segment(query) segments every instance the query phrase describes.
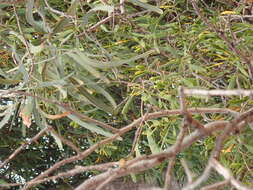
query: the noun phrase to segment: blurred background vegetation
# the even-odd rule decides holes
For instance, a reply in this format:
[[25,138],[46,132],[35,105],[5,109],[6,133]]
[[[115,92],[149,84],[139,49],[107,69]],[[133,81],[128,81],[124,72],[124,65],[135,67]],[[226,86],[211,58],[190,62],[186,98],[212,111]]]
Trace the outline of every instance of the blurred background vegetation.
[[[243,62],[242,58],[233,52],[219,35],[210,29],[196,13],[189,0],[156,0],[152,1],[140,0],[125,1],[123,8],[118,0],[91,0],[87,1],[71,0],[20,0],[15,2],[0,1],[0,90],[27,92],[32,95],[12,94],[2,95],[0,101],[0,161],[4,161],[11,153],[49,124],[61,135],[83,150],[107,137],[112,136],[111,132],[66,112],[63,105],[68,105],[82,114],[110,125],[118,129],[130,123],[147,112],[179,108],[177,89],[181,86],[191,88],[214,89],[251,89],[252,85],[247,66]],[[29,181],[58,161],[76,154],[55,136],[47,135],[30,145],[7,165],[0,169],[1,183],[17,183]],[[231,41],[236,41],[236,47],[252,58],[253,38],[253,27],[251,19],[236,19],[235,15],[244,15],[252,4],[242,1],[199,1],[198,5],[205,17],[221,31]],[[234,176],[246,184],[253,184],[253,132],[247,127],[244,132],[230,137],[225,143],[221,157],[223,164],[232,170]],[[182,118],[178,116],[171,116],[142,123],[142,132],[133,156],[148,154],[165,149],[175,142]],[[62,167],[59,171],[66,171],[77,165],[88,165],[116,161],[127,157],[131,152],[135,131],[131,131],[124,135],[124,141],[116,141],[100,148],[85,159]],[[217,97],[205,99],[196,97],[188,97],[188,107],[228,108],[237,111],[244,111],[252,107],[252,99],[237,97]],[[189,163],[193,171],[200,174],[203,170],[214,144],[215,137],[210,137],[195,144],[180,154],[177,158],[185,158]],[[88,177],[97,174],[96,170],[69,178],[37,185],[35,189],[47,189],[52,186],[61,189],[71,189]],[[141,175],[132,176],[133,179],[154,176],[162,185],[163,181],[161,174],[166,167],[166,163]],[[193,116],[203,123],[219,120],[232,119],[225,115],[217,114],[205,114]],[[179,178],[185,178],[183,170],[178,162],[175,175]],[[210,183],[219,178],[212,177]]]

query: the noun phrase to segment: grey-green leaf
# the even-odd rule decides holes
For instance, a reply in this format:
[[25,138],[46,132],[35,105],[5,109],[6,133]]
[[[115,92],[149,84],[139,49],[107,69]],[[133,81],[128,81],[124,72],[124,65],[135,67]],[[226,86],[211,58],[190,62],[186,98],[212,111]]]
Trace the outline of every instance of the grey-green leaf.
[[0,129],[8,122],[12,115],[13,110],[13,106],[11,106],[6,110],[5,110],[3,119],[0,121]]
[[[73,115],[68,115],[68,119],[69,118],[83,127],[91,131],[92,132],[96,132],[94,133],[100,134],[106,137],[111,137],[115,135],[109,132],[105,131],[97,126],[93,124],[84,122],[85,121],[82,121],[77,117]],[[118,139],[117,137],[117,140],[121,140],[120,136]]]
[[150,11],[155,12],[159,14],[163,14],[163,11],[161,9],[149,4],[141,2],[142,1],[136,0],[130,0],[128,1],[137,5]]
[[149,129],[147,132],[147,137],[149,146],[151,150],[152,154],[159,153],[160,152],[160,148],[159,147],[156,143],[153,137],[152,136],[152,131]]

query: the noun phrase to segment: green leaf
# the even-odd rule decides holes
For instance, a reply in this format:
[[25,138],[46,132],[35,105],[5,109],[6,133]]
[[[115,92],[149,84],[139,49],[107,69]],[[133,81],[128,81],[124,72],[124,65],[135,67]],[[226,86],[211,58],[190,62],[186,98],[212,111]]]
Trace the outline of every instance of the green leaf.
[[149,146],[152,153],[153,154],[155,154],[161,152],[160,148],[159,147],[156,143],[153,137],[152,138],[152,133],[153,133],[149,128],[147,131],[147,137]]
[[70,21],[70,19],[65,17],[64,17],[60,19],[55,25],[53,29],[52,34],[53,34],[63,31],[61,30],[67,26],[65,25],[68,25]]
[[238,64],[237,66],[240,71],[244,76],[249,77],[248,73],[245,69],[241,64]]
[[28,45],[28,46],[32,54],[36,54],[34,55],[38,54],[44,50],[44,43],[39,44],[41,45],[35,46],[30,43],[26,41],[25,40],[23,36],[13,31],[10,31],[9,34],[13,35],[19,39],[23,44],[25,47],[27,43]]
[[135,96],[131,96],[129,97],[128,98],[128,99],[123,108],[121,113],[122,113],[125,117],[133,101]]
[[8,124],[8,122],[11,117],[13,112],[13,108],[14,106],[13,105],[11,106],[6,110],[5,110],[3,114],[4,116],[0,122],[0,130],[7,122]]
[[[68,17],[64,17],[62,18],[56,23],[51,35],[59,32],[63,31],[64,27],[65,29],[68,24],[69,26],[70,20]],[[68,9],[67,11],[67,15],[71,16],[75,16],[74,15],[76,12],[76,10],[79,4],[79,0],[74,0],[71,5]]]
[[203,67],[199,65],[194,64],[190,64],[189,66],[192,71],[193,69],[193,71],[198,73],[201,72],[199,73],[203,72],[207,72],[207,70]]
[[236,81],[237,77],[238,76],[234,75],[229,79],[229,83],[227,89],[234,89],[236,86]]
[[248,150],[249,152],[253,154],[253,146],[248,144],[244,144],[244,145]]
[[94,82],[90,80],[86,77],[80,76],[81,80],[85,81],[85,85],[89,86],[88,87],[93,89],[97,91],[96,92],[101,94],[110,102],[114,109],[118,106],[117,105],[113,97],[104,89],[98,85]]
[[58,147],[61,151],[64,151],[63,146],[63,145],[60,138],[52,133],[50,133],[51,135],[54,139]]
[[75,51],[78,56],[79,54],[79,57],[73,55],[76,55],[72,53],[68,53],[69,56],[73,58],[79,63],[83,65],[85,67],[87,64],[93,67],[100,68],[100,69],[107,68],[111,68],[120,66],[124,64],[129,64],[129,63],[137,60],[143,58],[145,58],[151,54],[155,52],[153,49],[142,54],[132,57],[128,59],[113,61],[103,62],[92,59],[91,59],[82,52],[80,51]]
[[155,12],[159,14],[163,14],[163,11],[159,8],[156,7],[142,2],[138,0],[130,0],[128,1],[139,6],[150,11]]
[[85,59],[85,60],[80,57],[80,56],[73,53],[68,53],[68,57],[69,56],[75,60],[77,64],[78,63],[80,65],[91,74],[97,78],[103,79],[105,82],[109,83],[109,80],[104,77],[103,74],[94,68],[92,67],[95,65],[91,66],[93,64],[91,63],[90,63],[88,59]]
[[[111,137],[115,135],[111,133],[104,130],[93,124],[84,122],[85,121],[82,121],[77,117],[73,115],[68,115],[68,119],[69,118],[83,127],[91,131],[92,132],[94,132],[98,134],[102,135],[106,137]],[[117,140],[122,140],[122,138],[120,137],[118,137]]]
[[3,185],[8,184],[5,180],[1,179],[0,180],[0,184]]
[[0,78],[0,84],[9,85],[14,85],[19,83],[20,82],[22,81],[20,80],[16,80],[6,79]]
[[72,83],[73,84],[74,84],[77,90],[84,96],[95,106],[101,109],[102,110],[107,112],[113,114],[113,108],[109,106],[102,101],[100,99],[96,98],[89,93],[85,87],[79,84],[78,80],[74,79],[76,78],[71,77],[69,78]]
[[20,113],[21,118],[22,116],[23,123],[25,126],[30,127],[30,126],[32,123],[32,113],[35,106],[35,102],[33,97],[30,96],[29,95],[24,103],[23,107]]
[[89,12],[101,11],[105,11],[109,13],[107,14],[111,14],[114,10],[114,6],[107,5],[103,4],[98,4],[94,6]]
[[48,33],[49,31],[49,29],[47,28],[45,23],[36,21],[35,20],[33,16],[33,10],[34,4],[34,0],[27,0],[26,7],[26,16],[25,14],[27,22],[34,27],[34,29],[40,32],[44,33]]

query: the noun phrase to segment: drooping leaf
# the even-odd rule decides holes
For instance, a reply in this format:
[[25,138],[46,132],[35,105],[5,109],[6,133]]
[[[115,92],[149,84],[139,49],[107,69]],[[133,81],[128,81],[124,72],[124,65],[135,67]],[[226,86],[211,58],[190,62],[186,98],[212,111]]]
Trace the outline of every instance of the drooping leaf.
[[[68,115],[68,119],[69,118],[83,127],[91,131],[92,132],[94,132],[98,134],[102,135],[106,137],[112,137],[114,134],[111,133],[106,131],[95,125],[94,124],[85,122],[81,120],[77,117],[73,115]],[[116,139],[120,140],[123,138],[120,137]]]
[[30,96],[29,96],[24,104],[22,109],[20,113],[21,114],[19,114],[22,119],[24,125],[29,128],[31,126],[32,122],[32,114],[34,106],[34,98]]
[[[87,64],[93,67],[102,69],[105,68],[111,68],[120,66],[124,64],[128,64],[139,59],[144,58],[155,52],[153,49],[142,54],[132,57],[128,59],[113,61],[103,62],[92,59],[87,56],[87,55],[80,51],[76,51],[76,54],[79,55],[79,59],[80,64],[85,65],[83,64]],[[75,57],[75,60],[78,60],[74,55],[74,53],[68,53],[68,55],[74,58]]]
[[109,13],[107,14],[111,14],[114,10],[114,6],[102,4],[98,4],[94,6],[89,12],[93,11],[91,12],[100,11],[105,11]]
[[4,116],[0,122],[0,129],[6,124],[7,124],[11,117],[13,112],[13,106],[10,106],[9,108],[5,110],[3,114]]
[[35,29],[40,32],[47,33],[49,32],[49,29],[43,21],[40,22],[36,21],[35,20],[33,16],[33,10],[34,4],[34,0],[27,0],[26,7],[26,19],[28,23],[34,27],[34,29]]
[[75,60],[77,64],[78,63],[80,65],[91,74],[97,78],[103,79],[104,81],[108,83],[110,81],[104,76],[103,75],[103,74],[97,70],[98,69],[93,68],[92,63],[88,62],[90,61],[86,59],[87,60],[83,60],[79,55],[72,53],[68,53],[68,57],[69,56]]
[[133,3],[141,7],[150,11],[155,12],[159,14],[163,14],[163,11],[161,9],[149,4],[142,2],[138,0],[129,0],[129,2]]
[[44,47],[45,49],[44,43],[39,44],[41,45],[35,46],[30,43],[26,41],[25,41],[24,37],[16,32],[12,31],[10,31],[9,34],[13,35],[19,39],[23,44],[24,46],[28,45],[28,47],[31,53],[34,54],[38,54],[43,51]]
[[159,153],[161,151],[159,147],[156,143],[154,138],[152,136],[153,133],[152,132],[149,128],[147,131],[147,136],[149,147],[152,153],[152,154]]
[[17,80],[7,79],[0,78],[0,84],[9,85],[14,85],[19,83],[20,81],[21,83],[21,80]]
[[64,151],[62,142],[60,138],[54,134],[52,133],[50,133],[51,135],[54,139],[59,149],[59,150]]
[[117,105],[113,97],[104,89],[98,85],[94,82],[93,82],[86,77],[84,77],[80,76],[81,80],[85,81],[85,85],[86,85],[91,88],[95,90],[96,90],[96,92],[101,94],[110,102],[114,109],[118,106]]
[[131,105],[133,101],[135,96],[130,96],[127,100],[127,101],[124,106],[121,113],[122,113],[125,117],[127,113],[130,108]]
[[113,108],[110,106],[106,104],[98,98],[97,98],[89,93],[85,87],[81,84],[76,79],[72,77],[68,78],[70,79],[71,83],[75,85],[76,88],[80,93],[81,94],[87,98],[93,105],[99,108],[100,108],[100,109],[112,114],[113,112]]
[[[53,34],[60,32],[64,28],[70,23],[70,18],[66,17],[62,17],[55,25],[53,30],[52,33]],[[74,15],[76,12],[76,10],[79,4],[79,0],[74,0],[73,2],[72,0],[71,6],[68,8],[67,13],[68,16],[74,16]]]

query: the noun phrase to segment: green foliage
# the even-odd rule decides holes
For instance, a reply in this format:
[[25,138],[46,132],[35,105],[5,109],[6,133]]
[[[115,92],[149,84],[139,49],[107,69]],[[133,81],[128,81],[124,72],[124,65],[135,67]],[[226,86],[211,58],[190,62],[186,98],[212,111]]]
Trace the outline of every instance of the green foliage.
[[[27,139],[31,138],[49,123],[57,132],[84,150],[114,133],[96,124],[71,114],[60,117],[61,113],[67,113],[66,104],[86,116],[108,124],[119,129],[142,115],[151,107],[151,111],[166,109],[179,109],[177,88],[181,86],[192,88],[221,89],[252,88],[247,66],[237,54],[229,49],[228,45],[197,16],[188,1],[160,1],[160,5],[137,0],[125,2],[125,15],[116,13],[107,21],[92,29],[95,24],[109,16],[116,8],[119,13],[119,1],[109,1],[107,6],[98,1],[71,1],[49,0],[50,7],[60,12],[52,11],[41,1],[28,0],[26,4],[22,2],[15,4],[0,4],[0,16],[1,20],[0,37],[0,89],[20,91],[30,93],[30,98],[20,95],[2,97],[0,108],[0,160],[4,160]],[[58,161],[73,155],[73,151],[65,145],[55,135],[41,137],[39,141],[29,146],[13,160],[10,166],[0,170],[0,175],[5,176],[5,182],[13,183],[27,181],[49,168]],[[233,40],[235,34],[238,41],[236,46],[248,56],[251,55],[253,40],[252,24],[236,20],[229,22],[221,15],[223,11],[232,10],[242,14],[243,7],[237,7],[235,11],[231,5],[212,1],[205,2],[199,3],[205,16],[223,32],[229,40]],[[175,143],[182,119],[178,115],[145,122],[134,155],[155,153],[165,149]],[[223,163],[230,168],[235,176],[239,176],[246,184],[250,184],[252,172],[249,170],[253,154],[252,130],[227,139],[221,159]],[[66,166],[63,170],[71,169],[75,164],[86,165],[115,161],[128,157],[135,133],[131,131],[124,136],[124,141],[116,141],[100,148],[85,159]],[[195,173],[201,173],[214,145],[214,138],[210,137],[193,145],[177,157],[188,159]],[[223,98],[216,97],[207,99],[188,97],[188,107],[225,107],[235,110],[246,109],[252,106],[252,99],[239,97]],[[96,172],[88,172],[65,181],[58,181],[57,185],[75,185]],[[231,119],[223,115],[209,114],[194,117],[202,122]],[[37,187],[41,189],[56,185],[53,181]],[[182,177],[184,175],[181,167],[177,175]],[[58,119],[51,118],[59,115]]]

